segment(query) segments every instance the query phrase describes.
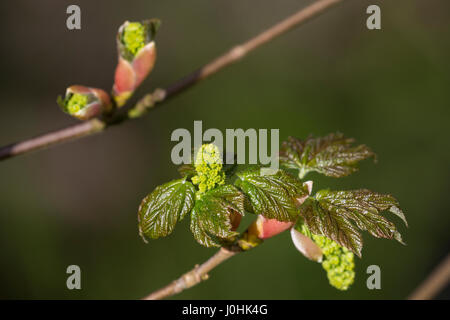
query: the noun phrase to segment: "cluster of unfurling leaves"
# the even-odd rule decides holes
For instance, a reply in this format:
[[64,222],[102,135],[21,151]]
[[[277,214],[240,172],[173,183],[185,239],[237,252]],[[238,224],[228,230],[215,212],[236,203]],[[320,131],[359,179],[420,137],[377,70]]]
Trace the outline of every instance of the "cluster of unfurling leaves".
[[[375,155],[366,145],[353,146],[353,140],[346,138],[341,134],[331,134],[325,137],[302,140],[290,137],[282,146],[279,157],[281,169],[276,170],[260,166],[253,166],[241,168],[224,164],[218,148],[212,144],[203,145],[193,157],[193,163],[180,166],[179,171],[182,177],[158,187],[141,202],[138,215],[140,236],[154,239],[168,235],[174,230],[175,224],[186,216],[190,215],[190,227],[195,239],[202,245],[208,247],[233,246],[245,250],[255,247],[263,241],[287,229],[291,229],[292,240],[299,251],[311,260],[321,262],[332,286],[345,291],[353,282],[354,276],[353,253],[361,257],[363,242],[361,231],[367,231],[372,235],[379,238],[394,239],[402,243],[402,238],[395,225],[381,214],[386,211],[398,216],[406,223],[405,217],[394,197],[364,189],[344,191],[319,190],[315,194],[311,193],[312,181],[303,181],[306,174],[313,171],[332,177],[343,177],[356,171],[358,162]],[[241,234],[235,231],[245,213],[258,215],[256,220]]]

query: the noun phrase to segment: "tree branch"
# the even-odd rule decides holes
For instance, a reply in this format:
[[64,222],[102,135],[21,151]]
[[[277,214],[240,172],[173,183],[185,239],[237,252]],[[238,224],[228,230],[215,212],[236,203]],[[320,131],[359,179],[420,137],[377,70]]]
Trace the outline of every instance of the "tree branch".
[[414,291],[408,298],[410,300],[426,300],[431,299],[443,289],[447,285],[450,283],[450,253],[446,257],[432,272]]
[[319,0],[296,13],[242,44],[234,47],[224,54],[165,89],[158,89],[154,92],[146,95],[126,114],[122,113],[109,118],[95,119],[20,142],[5,146],[0,148],[0,160],[4,160],[19,155],[79,138],[88,136],[102,131],[111,126],[133,118],[137,118],[143,115],[150,109],[160,104],[202,80],[214,74],[233,63],[241,59],[250,52],[281,35],[326,11],[327,9],[344,0]]
[[200,283],[200,282],[208,279],[208,272],[241,251],[237,250],[229,249],[222,247],[218,252],[201,265],[196,265],[194,269],[186,273],[176,280],[172,282],[168,285],[158,290],[143,298],[143,300],[157,300],[165,298],[179,293],[186,289],[190,288]]
[[[186,289],[190,288],[209,278],[208,273],[210,271],[225,261],[237,254],[240,250],[221,248],[218,252],[201,265],[196,265],[194,269],[186,273],[182,276],[168,285],[154,292],[143,298],[143,300],[159,300],[179,293]],[[450,255],[447,255],[446,257],[432,272],[414,291],[408,298],[410,300],[426,300],[431,299],[443,289],[450,281]]]

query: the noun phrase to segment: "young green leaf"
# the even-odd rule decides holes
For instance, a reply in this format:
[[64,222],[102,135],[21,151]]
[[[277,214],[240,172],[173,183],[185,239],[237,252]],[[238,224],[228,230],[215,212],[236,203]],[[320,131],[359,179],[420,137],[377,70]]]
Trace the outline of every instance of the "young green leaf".
[[190,212],[194,205],[195,191],[195,187],[185,179],[179,179],[167,183],[158,187],[151,193],[144,198],[139,208],[138,216],[140,236],[145,240],[146,237],[155,239],[169,235],[173,230],[177,221],[182,219],[186,214]]
[[381,215],[380,212],[387,210],[402,218],[406,225],[406,220],[403,213],[399,207],[396,199],[389,195],[385,195],[373,192],[365,189],[360,190],[344,191],[336,191],[322,190],[316,193],[315,199],[309,198],[300,209],[302,215],[307,226],[313,233],[324,235],[350,250],[361,257],[362,242],[362,238],[357,229],[366,230],[374,236],[380,238],[395,239],[403,244],[401,237],[394,224]]
[[302,179],[308,172],[315,171],[330,177],[344,177],[358,170],[357,166],[358,162],[367,158],[376,156],[366,145],[361,145],[354,147],[351,146],[354,140],[350,138],[346,138],[339,132],[334,134],[330,134],[324,137],[315,138],[309,137],[303,141],[289,136],[288,141],[283,142],[280,153],[280,163],[285,167],[299,170],[299,175]]
[[338,214],[334,211],[329,211],[323,208],[319,202],[313,198],[309,197],[300,208],[300,213],[304,220],[304,222],[312,233],[325,236],[335,241],[361,257],[362,244],[363,240],[361,235],[353,224],[344,217]]
[[401,235],[397,230],[394,224],[381,215],[380,212],[387,210],[402,218],[406,226],[407,224],[404,214],[399,207],[398,201],[390,195],[376,193],[366,189],[346,191],[337,191],[321,190],[316,194],[316,198],[321,204],[325,208],[329,210],[333,210],[349,219],[353,220],[360,230],[366,230],[374,236],[380,238],[395,239],[402,243]]
[[253,213],[260,214],[269,219],[275,219],[279,221],[295,221],[299,214],[296,199],[309,194],[307,189],[298,178],[294,177],[283,171],[279,170],[272,174],[264,173],[261,168],[252,168],[236,173],[238,178],[234,184],[247,196],[252,208]]
[[238,233],[232,231],[232,215],[237,214],[244,215],[244,195],[238,189],[231,185],[222,185],[203,194],[200,199],[196,201],[191,214],[191,223],[190,227],[195,239],[202,245],[208,247],[218,247],[222,245],[224,241],[231,241]]

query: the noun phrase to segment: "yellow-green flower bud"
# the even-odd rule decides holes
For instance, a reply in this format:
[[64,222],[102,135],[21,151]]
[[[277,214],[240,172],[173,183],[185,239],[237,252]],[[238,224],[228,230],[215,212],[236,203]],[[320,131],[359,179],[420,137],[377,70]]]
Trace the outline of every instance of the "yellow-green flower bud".
[[347,290],[351,284],[353,284],[355,275],[354,268],[354,255],[346,248],[341,246],[332,240],[324,236],[312,234],[312,238],[321,249],[324,255],[324,259],[321,266],[326,270],[330,285],[340,290]]
[[133,55],[136,55],[139,50],[143,48],[146,44],[146,30],[145,26],[138,22],[132,22],[128,23],[124,29],[123,37],[122,39],[125,46]]
[[79,94],[77,93],[67,97],[67,101],[65,107],[68,113],[71,114],[75,114],[86,106],[88,102],[88,97],[85,95]]
[[93,88],[77,85],[73,85],[66,89],[65,97],[58,97],[57,101],[63,111],[81,120],[86,120],[111,112],[112,106],[109,95],[104,91],[97,88]]
[[123,106],[132,95],[137,88],[153,69],[156,58],[156,45],[154,41],[155,35],[160,23],[158,19],[152,19],[139,22],[126,22],[120,26],[117,34],[118,62],[115,73],[113,89],[113,97],[117,107]]
[[212,189],[218,185],[221,185],[225,183],[225,174],[222,170],[223,165],[222,162],[222,158],[218,147],[213,144],[205,144],[198,150],[194,163],[197,175],[192,178],[192,182],[199,187],[199,192],[200,194]]

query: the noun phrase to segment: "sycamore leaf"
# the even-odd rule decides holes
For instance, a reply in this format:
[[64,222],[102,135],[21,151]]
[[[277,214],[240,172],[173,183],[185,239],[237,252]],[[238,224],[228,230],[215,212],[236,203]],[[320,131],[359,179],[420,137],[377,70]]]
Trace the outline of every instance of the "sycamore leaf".
[[323,235],[335,241],[361,257],[362,244],[363,240],[361,235],[355,227],[348,220],[332,211],[328,211],[321,206],[320,203],[313,198],[308,198],[300,208],[300,211],[305,223],[311,232],[315,234]]
[[280,164],[286,167],[299,170],[299,175],[302,179],[308,172],[315,171],[330,177],[344,177],[358,170],[357,165],[359,161],[376,156],[366,145],[351,146],[354,140],[350,138],[346,138],[339,132],[334,134],[330,134],[324,137],[315,138],[309,137],[303,141],[289,136],[288,141],[283,142],[280,152]]
[[349,219],[353,220],[360,230],[366,230],[374,236],[380,238],[395,239],[402,243],[401,236],[394,224],[379,214],[381,212],[387,210],[402,218],[406,226],[407,224],[404,214],[399,207],[398,201],[390,195],[376,193],[366,189],[346,191],[337,191],[321,190],[316,195],[316,199],[320,202],[323,207],[333,210]]
[[196,201],[191,214],[191,222],[190,227],[195,239],[202,245],[208,247],[219,247],[226,241],[231,241],[238,233],[232,231],[232,215],[237,214],[244,215],[244,195],[238,189],[231,185],[222,185],[203,194],[200,199]]
[[308,190],[298,178],[292,176],[280,169],[275,172],[269,173],[263,171],[264,168],[252,168],[236,173],[238,178],[234,183],[247,197],[252,210],[249,211],[260,214],[269,219],[275,219],[279,221],[295,221],[299,214],[296,199],[309,194]]
[[394,224],[381,215],[380,212],[387,210],[400,217],[407,224],[404,214],[399,207],[397,200],[390,195],[379,194],[365,189],[360,190],[344,191],[337,191],[321,190],[315,195],[315,199],[309,198],[308,203],[301,207],[301,213],[309,229],[314,233],[324,235],[344,246],[359,256],[361,256],[362,242],[362,238],[357,228],[364,231],[366,230],[375,237],[380,238],[395,239],[403,244],[402,239]]
[[194,205],[194,199],[196,190],[194,186],[184,178],[172,181],[158,187],[151,193],[144,198],[139,208],[138,216],[140,236],[145,240],[146,237],[155,239],[169,235],[173,230],[177,221],[183,219],[186,214],[190,212]]

